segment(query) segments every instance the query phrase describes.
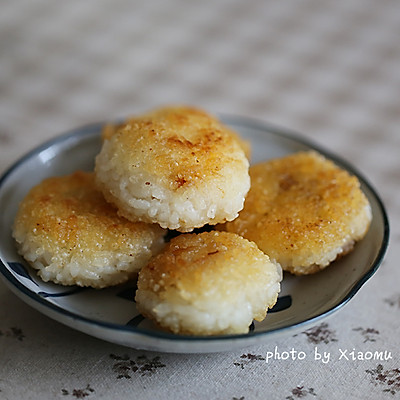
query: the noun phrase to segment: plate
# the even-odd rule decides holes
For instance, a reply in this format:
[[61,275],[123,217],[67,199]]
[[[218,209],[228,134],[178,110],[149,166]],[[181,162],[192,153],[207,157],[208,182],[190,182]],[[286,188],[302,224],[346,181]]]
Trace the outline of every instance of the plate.
[[371,185],[349,164],[335,155],[306,140],[296,133],[272,126],[262,122],[237,116],[221,115],[220,119],[251,142],[253,151],[252,162],[278,157],[299,151],[313,149],[323,154],[359,178],[363,190],[371,203],[373,218],[367,236],[356,245],[354,251],[324,270],[314,275],[300,278],[285,273],[278,302],[263,322],[252,324],[249,334],[202,337],[192,337],[162,332],[137,313],[134,301],[135,283],[102,290],[73,287],[65,287],[41,281],[31,267],[17,254],[11,234],[11,227],[19,204],[30,188],[47,177],[72,173],[76,169],[93,170],[95,156],[101,148],[100,133],[104,123],[97,123],[76,129],[43,144],[26,155],[12,166],[0,179],[0,230],[1,234],[0,253],[0,275],[8,287],[26,303],[53,319],[88,334],[115,343],[135,348],[166,352],[189,353],[200,353],[226,351],[266,342],[272,339],[302,331],[318,323],[348,302],[377,270],[388,246],[389,226],[385,209],[378,195]]

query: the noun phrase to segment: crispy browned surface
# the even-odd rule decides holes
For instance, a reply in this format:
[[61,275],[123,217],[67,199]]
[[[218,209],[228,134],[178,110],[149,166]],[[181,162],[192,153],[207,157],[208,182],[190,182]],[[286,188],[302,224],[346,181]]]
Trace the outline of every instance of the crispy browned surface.
[[60,248],[68,252],[82,248],[85,252],[107,250],[119,250],[123,252],[129,252],[130,245],[145,238],[154,237],[162,232],[159,227],[141,223],[133,223],[117,215],[116,210],[105,201],[101,193],[96,190],[93,173],[77,172],[71,175],[63,177],[55,177],[47,179],[32,189],[21,204],[16,218],[15,225],[15,230],[24,230],[33,234],[47,247],[53,249],[56,253]]
[[[292,154],[286,157],[260,163],[250,167],[251,187],[245,202],[245,206],[237,219],[222,226],[221,228],[241,235],[253,241],[272,258],[280,262],[288,258],[295,258],[300,266],[312,254],[319,254],[321,259],[333,248],[344,246],[344,239],[352,238],[358,240],[360,231],[365,231],[370,221],[364,212],[369,202],[361,191],[357,179],[314,152]],[[311,273],[321,269],[314,265],[302,272]],[[285,270],[285,261],[281,265]]]
[[[194,296],[204,297],[216,290],[228,297],[235,297],[239,289],[244,287],[250,282],[257,282],[260,275],[265,281],[265,257],[254,244],[237,235],[226,232],[211,231],[198,234],[183,234],[173,238],[163,251],[159,254],[141,271],[138,285],[139,289],[159,292],[161,297],[165,291],[169,297],[174,291],[178,291],[183,298],[188,298]],[[260,267],[260,258],[264,264]]]
[[222,164],[228,162],[234,166],[236,160],[240,160],[243,151],[247,156],[251,153],[249,143],[240,138],[238,134],[204,111],[195,108],[182,106],[183,107],[167,107],[136,117],[129,118],[125,124],[119,125],[105,125],[102,134],[104,140],[117,135],[118,146],[125,150],[119,155],[123,158],[129,154],[136,154],[136,159],[140,156],[142,166],[147,172],[158,175],[160,171],[168,171],[168,179],[171,184],[171,188],[178,189],[184,186],[195,184],[198,180],[211,175],[218,175]]
[[[161,112],[154,112],[143,115],[143,117],[158,118],[160,115],[175,112],[183,114],[184,113],[190,114],[191,113],[203,114],[204,117],[214,118],[204,112],[196,108],[185,106],[181,106],[179,107],[166,107],[159,110]],[[109,139],[122,128],[131,121],[134,121],[138,119],[138,117],[130,117],[126,121],[118,123],[109,123],[103,126],[101,135],[103,140]],[[238,142],[242,149],[245,153],[247,158],[250,158],[251,154],[251,146],[250,142],[244,139],[236,132],[230,129],[226,129]]]

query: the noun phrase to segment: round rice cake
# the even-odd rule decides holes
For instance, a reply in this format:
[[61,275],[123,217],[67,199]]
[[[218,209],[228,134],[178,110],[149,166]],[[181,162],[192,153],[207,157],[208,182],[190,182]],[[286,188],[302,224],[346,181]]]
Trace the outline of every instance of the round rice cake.
[[133,223],[117,215],[116,209],[105,201],[103,196],[95,187],[94,174],[79,171],[71,175],[46,179],[30,191],[20,205],[13,227],[13,234],[20,253],[32,267],[38,270],[38,275],[45,281],[51,281],[58,284],[86,286],[101,288],[119,284],[137,276],[137,273],[162,246],[164,242],[163,238],[165,231],[158,226],[144,223]]
[[177,334],[202,335],[232,334],[247,333],[253,319],[260,321],[265,318],[267,310],[276,303],[282,277],[281,267],[272,261],[253,243],[235,234],[226,232],[210,231],[212,232],[182,234],[172,239],[160,254],[151,260],[149,264],[140,271],[136,296],[137,308],[144,316],[155,321],[157,325],[164,329]]
[[355,242],[363,238],[368,230],[372,216],[369,202],[361,190],[358,179],[336,165],[315,151],[297,153],[281,158],[259,163],[250,167],[251,188],[245,202],[245,206],[237,219],[218,228],[239,234],[255,242],[259,248],[280,264],[284,270],[300,275],[314,273],[324,268],[338,257],[351,251]]
[[95,166],[96,180],[106,199],[117,207],[119,214],[133,221],[142,221],[159,224],[164,228],[174,229],[183,232],[191,231],[206,224],[216,224],[234,219],[243,207],[244,199],[250,187],[249,163],[235,133],[205,112],[187,107],[166,107],[136,118],[132,118],[120,129],[103,135],[104,141]]

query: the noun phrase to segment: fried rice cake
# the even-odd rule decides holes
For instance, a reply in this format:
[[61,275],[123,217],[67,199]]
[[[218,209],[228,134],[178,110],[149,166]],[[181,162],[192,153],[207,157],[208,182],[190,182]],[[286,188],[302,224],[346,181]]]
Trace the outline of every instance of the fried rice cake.
[[245,202],[245,206],[238,218],[218,228],[239,234],[253,241],[267,254],[281,265],[283,269],[297,275],[312,274],[324,268],[337,258],[351,251],[355,243],[364,237],[369,227],[372,218],[370,204],[361,189],[357,178],[316,152],[311,151],[292,154],[285,157],[259,163],[250,167],[251,188]]
[[176,334],[197,335],[210,335],[247,333],[253,319],[260,321],[264,319],[268,308],[272,308],[277,301],[282,275],[281,267],[272,261],[253,243],[236,234],[214,231],[208,232],[182,234],[172,239],[159,255],[153,258],[148,265],[140,271],[136,296],[137,309],[146,317],[151,319],[160,327]]
[[158,226],[144,223],[133,223],[117,215],[116,209],[105,201],[103,196],[95,187],[94,174],[79,171],[71,175],[49,178],[32,188],[20,205],[13,227],[13,235],[17,243],[19,252],[38,273],[43,280],[65,285],[89,286],[95,288],[101,288],[122,283],[137,276],[137,272],[163,247],[165,231]]
[[119,214],[130,220],[157,223],[164,228],[187,232],[208,224],[215,224],[235,219],[243,207],[244,199],[250,187],[249,162],[237,138],[237,134],[204,111],[188,107],[165,107],[131,119],[119,129],[109,128],[103,134],[103,144],[95,164],[96,180],[107,201],[115,205],[118,209]]

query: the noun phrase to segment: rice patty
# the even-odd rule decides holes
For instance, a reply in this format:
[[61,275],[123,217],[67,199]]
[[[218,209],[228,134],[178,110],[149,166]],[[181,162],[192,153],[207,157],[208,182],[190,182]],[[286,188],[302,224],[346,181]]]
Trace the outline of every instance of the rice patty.
[[358,179],[317,153],[311,151],[298,153],[281,158],[259,163],[250,167],[251,188],[245,202],[245,206],[237,219],[218,228],[239,234],[254,242],[271,258],[279,262],[283,269],[299,275],[314,273],[324,268],[339,256],[351,251],[355,242],[363,238],[368,230],[372,216],[369,202],[361,190]]
[[140,271],[136,296],[137,308],[143,315],[155,321],[160,327],[175,333],[194,335],[209,335],[247,333],[253,319],[260,321],[265,318],[267,310],[275,304],[279,293],[282,274],[280,266],[270,261],[269,257],[259,250],[255,244],[235,234],[224,232],[212,231],[198,234],[193,233],[180,235],[172,239],[160,254],[151,260],[149,264]]
[[202,111],[186,107],[166,107],[140,117],[130,119],[128,123],[116,132],[111,131],[103,135],[104,139],[102,148],[96,159],[95,173],[97,182],[107,201],[117,206],[119,214],[133,221],[142,221],[159,224],[164,228],[175,229],[185,233],[206,224],[214,224],[234,219],[243,207],[244,199],[249,189],[250,181],[248,171],[249,163],[237,139],[237,135],[218,121]]
[[45,281],[51,281],[57,284],[87,286],[101,288],[118,284],[136,276],[138,271],[146,264],[154,253],[159,250],[163,241],[164,232],[159,226],[142,223],[133,223],[117,215],[116,209],[107,203],[100,192],[96,190],[93,173],[77,172],[71,175],[46,179],[30,191],[20,205],[13,228],[13,235],[17,243],[20,254],[38,271],[38,275]]

